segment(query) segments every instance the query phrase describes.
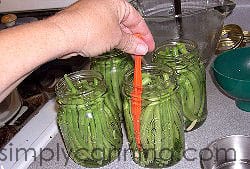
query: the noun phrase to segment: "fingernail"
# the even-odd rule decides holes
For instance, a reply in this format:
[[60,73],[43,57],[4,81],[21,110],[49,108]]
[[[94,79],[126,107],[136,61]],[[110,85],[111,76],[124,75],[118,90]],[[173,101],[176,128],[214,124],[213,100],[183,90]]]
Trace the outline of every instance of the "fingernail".
[[145,55],[146,54],[148,50],[148,46],[144,44],[138,44],[137,48],[136,49],[136,54],[141,55]]

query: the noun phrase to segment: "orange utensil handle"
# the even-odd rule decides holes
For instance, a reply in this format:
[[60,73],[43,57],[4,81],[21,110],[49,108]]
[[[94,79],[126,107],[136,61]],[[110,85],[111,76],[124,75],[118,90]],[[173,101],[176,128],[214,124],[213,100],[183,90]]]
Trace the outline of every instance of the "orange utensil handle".
[[[136,55],[134,57],[135,62],[134,71],[133,90],[131,94],[132,98],[131,103],[132,101],[131,110],[133,118],[134,132],[137,147],[140,151],[142,149],[141,145],[140,134],[140,119],[142,103],[142,97],[141,99],[142,91],[142,77],[141,66],[142,56]],[[139,33],[134,35],[140,37]]]
[[140,129],[140,123],[141,107],[141,100],[142,102],[141,98],[135,97],[136,98],[132,98],[132,114],[133,118],[134,132],[136,144],[138,149],[141,150]]

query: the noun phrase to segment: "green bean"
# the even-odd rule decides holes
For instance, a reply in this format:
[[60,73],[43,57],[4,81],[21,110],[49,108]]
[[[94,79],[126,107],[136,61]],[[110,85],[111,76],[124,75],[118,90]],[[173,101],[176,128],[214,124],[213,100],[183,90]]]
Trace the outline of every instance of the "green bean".
[[68,113],[66,108],[61,106],[59,109],[61,109],[61,114],[59,115],[58,116],[59,119],[58,120],[60,119],[60,121],[58,121],[59,126],[61,134],[62,134],[63,138],[68,138],[66,139],[64,139],[64,141],[67,147],[71,147],[72,148],[66,150],[69,152],[67,153],[72,154],[70,153],[76,149],[74,147],[78,144],[71,143],[73,142],[69,140],[69,138],[73,137],[71,135],[70,129],[68,129],[69,123],[69,119],[65,117],[67,117],[67,113]]
[[185,46],[185,44],[181,43],[177,43],[176,45],[178,50],[179,50],[181,54],[188,54],[188,52]]
[[99,161],[97,161],[101,166],[102,162],[103,164],[105,160],[105,155],[104,151],[105,151],[103,143],[102,129],[100,123],[102,122],[99,119],[98,115],[95,116],[94,114],[95,117],[94,118],[93,122],[94,121],[95,126],[97,135],[96,136],[96,145],[97,145],[96,149],[97,147],[96,151],[97,149],[96,155],[96,159]]
[[79,92],[77,90],[71,81],[65,73],[64,78],[69,88],[72,93],[72,94],[76,94]]
[[114,123],[112,123],[113,118],[109,115],[110,113],[110,111],[106,108],[104,106],[104,109],[103,114],[99,117],[102,117],[103,122],[102,120],[102,122],[104,127],[103,128],[103,132],[105,133],[105,137],[109,143],[113,146],[117,146],[115,145],[119,143],[119,140],[117,143],[116,140],[114,138],[111,130],[107,131],[107,129],[104,129],[108,127],[109,124],[112,128],[117,129],[115,128],[120,127]]
[[[68,108],[68,114],[67,118],[70,120],[68,124],[70,125],[69,128],[69,129],[71,132],[71,138],[69,138],[72,143],[75,139],[74,144],[76,144],[76,148],[74,152],[73,150],[73,157],[77,160],[87,159],[91,157],[90,156],[89,152],[85,152],[84,150],[84,153],[80,152],[82,153],[77,152],[82,148],[84,148],[85,147],[81,144],[82,142],[82,137],[78,134],[78,130],[76,133],[76,129],[79,128],[75,125],[77,124],[75,120],[75,117],[77,114],[74,108],[72,107],[74,106],[69,106],[72,108]],[[88,147],[90,147],[89,145]],[[72,111],[69,111],[70,110]]]
[[85,143],[87,143],[87,136],[88,138],[87,133],[88,135],[86,128],[87,130],[86,125],[87,125],[86,116],[86,110],[84,106],[77,105],[77,109],[79,121],[78,125],[79,123],[79,128],[81,135],[82,136]]
[[124,113],[125,123],[127,134],[128,139],[130,144],[130,146],[132,150],[136,150],[137,148],[137,147],[135,143],[135,139],[133,126],[133,120],[132,115],[130,109],[131,111],[131,104],[129,100],[125,100],[123,106],[124,104]]
[[154,132],[155,140],[154,138],[155,142],[154,140],[156,155],[155,154],[156,158],[159,158],[159,153],[161,150],[162,134],[161,120],[160,115],[159,109],[156,109],[154,113],[154,124],[155,134]]
[[171,123],[171,119],[168,118],[169,108],[168,109],[169,104],[167,100],[161,104],[159,105],[160,115],[162,127],[162,140],[161,155],[163,159],[169,159],[169,161],[162,162],[164,163],[162,164],[166,164],[170,161],[171,157],[171,153],[172,152],[168,151],[172,149],[172,142],[168,141],[172,138],[171,137],[168,130],[171,130],[169,123]]
[[140,126],[141,140],[142,148],[144,149],[148,149],[151,147],[148,147],[148,142],[151,142],[152,144],[152,140],[150,140],[148,141],[149,134],[151,134],[151,130],[147,127],[151,125],[150,124],[153,118],[153,114],[155,113],[153,113],[155,110],[155,106],[147,106],[145,110],[143,112],[140,118]]
[[119,118],[119,113],[116,113],[119,111],[116,104],[115,103],[113,96],[111,94],[107,93],[104,100],[104,105],[105,103],[104,107],[105,105],[110,111],[110,112],[114,118],[114,119],[119,120],[120,116]]
[[[189,73],[186,77],[186,79],[187,79],[185,84],[187,85],[185,86],[188,92],[188,95],[190,99],[191,99],[193,100],[189,100],[188,103],[192,103],[194,104],[190,104],[189,107],[189,108],[193,111],[189,113],[193,113],[197,118],[197,114],[200,107],[201,100],[200,96],[201,92],[200,90],[200,86],[196,79],[193,75],[193,73]],[[190,84],[187,84],[188,83]]]
[[146,73],[142,73],[142,85],[145,86],[151,83],[152,81],[150,75],[151,74]]
[[174,56],[178,56],[179,54],[179,52],[177,47],[173,47],[172,50],[172,55]]
[[115,70],[115,68],[114,66],[111,71],[112,72],[111,75],[111,81],[114,94],[114,96],[116,100],[117,105],[119,110],[122,110],[122,103],[120,93],[121,92],[120,89],[119,83],[119,79],[117,75],[119,73],[113,72],[118,70]]

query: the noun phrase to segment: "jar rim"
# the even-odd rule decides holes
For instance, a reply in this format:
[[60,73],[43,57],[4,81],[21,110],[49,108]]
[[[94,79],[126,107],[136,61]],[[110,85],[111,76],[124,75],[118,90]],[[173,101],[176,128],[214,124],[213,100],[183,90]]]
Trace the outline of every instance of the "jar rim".
[[[143,71],[154,70],[159,70],[159,71],[168,73],[169,77],[169,79],[163,82],[169,82],[174,83],[174,87],[175,86],[172,92],[166,92],[166,94],[157,100],[163,99],[162,98],[168,97],[174,93],[176,93],[178,88],[178,85],[175,77],[175,73],[173,69],[168,66],[161,66],[154,64],[147,64],[143,66],[142,67],[142,73]],[[123,95],[125,95],[127,97],[132,98],[131,93],[128,93],[126,90],[125,92],[125,88],[133,89],[133,83],[131,81],[131,76],[133,76],[134,72],[133,70],[126,72],[124,83],[123,90],[122,89]],[[142,99],[147,100],[151,100],[150,98],[142,96]],[[170,85],[164,88],[167,89],[167,87],[170,87]],[[147,90],[147,87],[143,89]],[[157,101],[156,100],[152,100],[155,101]]]
[[[190,46],[192,46],[191,52],[193,51],[197,51],[198,49],[198,45],[195,41],[188,39],[171,39],[161,42],[155,50],[154,53],[155,55],[156,51],[157,51],[163,47],[167,46],[168,45],[176,45],[178,43],[184,43]],[[182,53],[180,56],[183,55]]]
[[125,53],[126,55],[126,53],[122,51],[117,49],[114,49],[108,52],[103,53],[97,56],[92,58],[94,60],[102,58],[105,59],[112,58],[124,55]]
[[[102,93],[101,91],[100,93],[97,97],[101,96],[106,93],[107,88],[105,83],[103,81],[103,77],[101,73],[97,71],[93,70],[82,70],[74,72],[67,74],[67,75],[70,80],[77,81],[82,80],[85,78],[94,78],[98,80],[98,88],[102,88],[104,89]],[[65,93],[65,91],[61,89],[64,88],[68,88],[66,82],[65,78],[63,76],[57,83],[55,87],[55,90],[57,97],[80,96],[86,96],[86,97],[92,93],[95,92],[95,88],[91,89],[92,90],[80,91],[79,93],[75,94],[69,94]]]
[[[189,53],[193,53],[198,52],[198,46],[196,42],[192,40],[188,39],[170,39],[161,43],[160,44],[153,53],[153,63],[156,58],[163,55],[162,55],[158,53],[164,48],[171,45],[175,46],[179,43],[184,43],[184,44],[189,46]],[[196,56],[194,55],[191,57],[187,58],[186,55],[187,54],[179,54],[178,57],[167,57],[164,55],[164,56],[169,59],[168,62],[182,63],[181,62],[183,61],[191,63],[189,64],[194,64],[193,58],[194,60]],[[175,69],[179,70],[184,68],[180,68],[176,67]]]

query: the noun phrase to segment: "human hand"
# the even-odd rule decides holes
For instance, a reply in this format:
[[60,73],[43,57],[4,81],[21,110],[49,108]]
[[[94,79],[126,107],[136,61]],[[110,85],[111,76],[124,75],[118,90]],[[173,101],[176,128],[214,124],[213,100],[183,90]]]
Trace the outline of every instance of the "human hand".
[[[47,19],[51,22],[55,24],[63,31],[68,48],[66,53],[75,53],[86,56],[96,56],[105,52],[109,51],[114,48],[117,48],[131,54],[143,55],[154,49],[155,45],[152,35],[145,22],[138,12],[125,0],[80,0],[66,9]],[[133,35],[134,34],[141,34],[141,39]]]

